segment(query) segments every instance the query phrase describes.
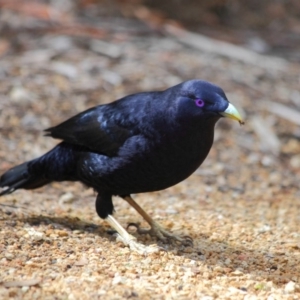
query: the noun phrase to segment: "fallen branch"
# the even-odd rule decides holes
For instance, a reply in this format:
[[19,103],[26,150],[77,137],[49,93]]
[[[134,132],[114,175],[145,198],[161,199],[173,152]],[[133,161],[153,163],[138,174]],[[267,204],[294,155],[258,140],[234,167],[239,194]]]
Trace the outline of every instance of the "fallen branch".
[[166,33],[167,33],[180,42],[184,44],[206,52],[223,56],[233,59],[241,61],[245,63],[251,64],[265,68],[269,68],[279,70],[284,70],[288,68],[289,64],[286,60],[280,58],[262,55],[245,48],[222,41],[216,40],[203,35],[197,33],[193,33],[186,30],[170,24],[166,24],[164,27]]
[[263,108],[272,113],[284,119],[294,123],[298,125],[300,125],[300,112],[299,112],[294,109],[288,107],[282,104],[277,103],[275,102],[265,101],[263,107]]
[[170,36],[183,44],[190,46],[203,51],[226,57],[246,63],[262,67],[267,69],[284,70],[289,67],[289,62],[281,58],[273,57],[259,54],[243,47],[231,44],[227,42],[216,40],[200,34],[190,32],[182,27],[181,25],[150,9],[141,5],[138,8],[136,5],[133,11],[135,16],[144,22],[150,27],[160,31]]

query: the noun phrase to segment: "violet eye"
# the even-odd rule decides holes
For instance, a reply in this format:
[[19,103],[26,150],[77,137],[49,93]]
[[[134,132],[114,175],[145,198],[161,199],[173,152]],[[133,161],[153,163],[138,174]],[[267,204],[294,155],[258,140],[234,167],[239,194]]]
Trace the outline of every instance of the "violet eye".
[[195,102],[198,107],[203,107],[205,104],[205,102],[201,99],[196,99]]

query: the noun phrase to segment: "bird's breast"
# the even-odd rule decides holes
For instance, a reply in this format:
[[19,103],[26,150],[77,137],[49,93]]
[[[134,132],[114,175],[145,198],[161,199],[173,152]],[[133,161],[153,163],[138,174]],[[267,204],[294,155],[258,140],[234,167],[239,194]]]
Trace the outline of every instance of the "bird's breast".
[[212,145],[213,139],[213,129],[205,131],[202,130],[193,134],[186,132],[177,132],[173,135],[164,135],[154,138],[136,138],[122,154],[121,162],[125,164],[121,167],[116,172],[120,177],[127,178],[132,184],[133,193],[152,191],[164,189],[176,184],[187,178],[200,166],[207,156]]
[[178,183],[190,176],[202,163],[208,154],[213,142],[213,126],[204,128],[197,130],[185,130],[169,131],[164,134],[158,134],[154,136],[137,135],[130,138],[126,142],[120,149],[118,155],[114,157],[109,157],[97,154],[89,154],[85,164],[88,168],[83,169],[84,176],[88,177],[94,188],[104,188],[111,191],[111,193],[121,195],[133,193],[138,193],[154,191],[165,189]]

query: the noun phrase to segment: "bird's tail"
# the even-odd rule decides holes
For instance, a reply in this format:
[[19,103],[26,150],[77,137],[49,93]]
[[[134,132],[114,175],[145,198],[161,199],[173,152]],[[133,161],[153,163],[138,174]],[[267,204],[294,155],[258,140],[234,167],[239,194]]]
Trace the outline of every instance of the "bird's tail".
[[47,153],[40,157],[11,168],[0,177],[0,196],[11,193],[18,189],[34,189],[45,185],[53,181],[74,181],[78,180],[76,169],[78,158],[82,152],[87,151],[84,147],[69,144],[62,142]]
[[3,190],[0,192],[0,196],[12,193],[13,192],[18,189],[34,189],[42,186],[51,182],[50,180],[37,175],[29,171],[28,166],[32,161],[28,161],[12,168],[3,174],[0,178],[0,186]]

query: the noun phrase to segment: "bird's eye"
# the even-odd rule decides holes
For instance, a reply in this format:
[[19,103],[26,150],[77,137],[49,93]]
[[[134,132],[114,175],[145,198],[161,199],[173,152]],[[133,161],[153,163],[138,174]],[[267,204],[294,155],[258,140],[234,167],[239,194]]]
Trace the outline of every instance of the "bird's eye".
[[202,107],[206,104],[205,103],[202,99],[197,99],[196,98],[195,103],[198,107]]

